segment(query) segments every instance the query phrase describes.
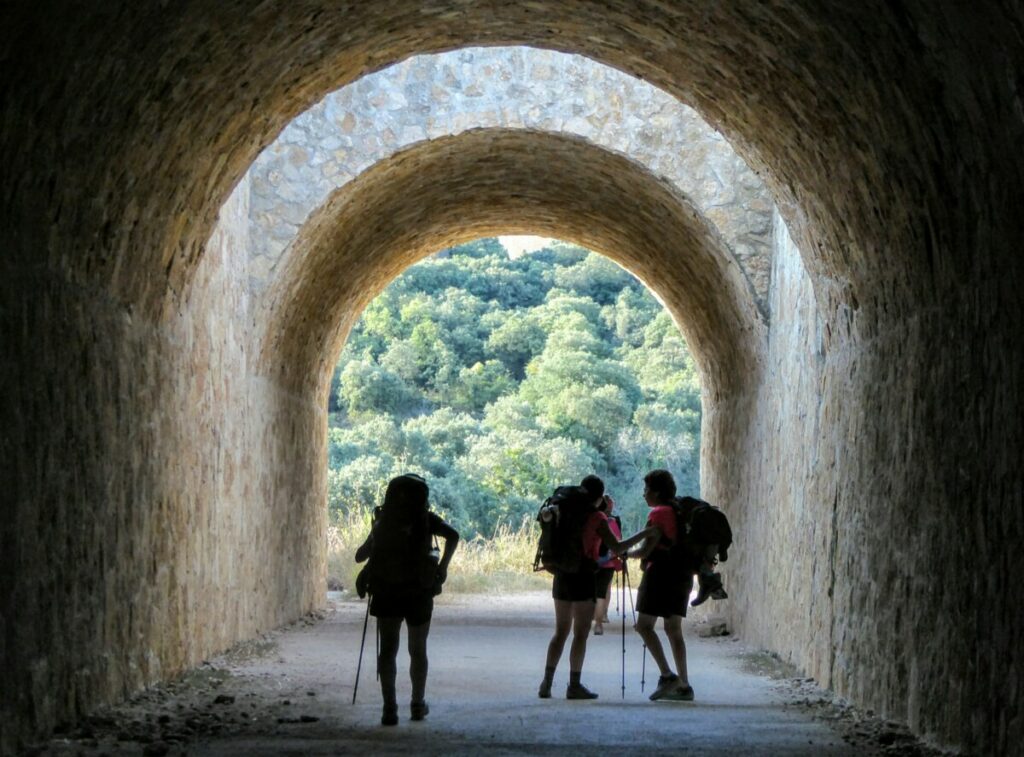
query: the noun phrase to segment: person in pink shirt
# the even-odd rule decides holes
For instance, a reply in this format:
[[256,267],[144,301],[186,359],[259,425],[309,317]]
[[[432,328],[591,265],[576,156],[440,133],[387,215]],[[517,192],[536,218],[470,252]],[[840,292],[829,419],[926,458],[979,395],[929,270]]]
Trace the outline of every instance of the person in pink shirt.
[[[620,557],[602,543],[599,547],[597,562],[598,568],[595,578],[596,606],[593,631],[595,635],[603,635],[603,624],[608,622],[607,614],[610,601],[611,585],[615,572],[623,570],[623,563]],[[622,539],[620,521],[618,517],[613,515],[615,503],[611,496],[606,494],[598,507],[599,511],[604,513],[607,519],[607,524],[612,533],[618,540]]]
[[[691,701],[695,696],[688,680],[686,649],[682,631],[682,620],[686,614],[688,601],[693,583],[693,573],[688,566],[679,565],[669,549],[678,539],[676,514],[673,504],[676,492],[675,482],[669,470],[650,471],[645,477],[644,497],[650,511],[646,527],[629,539],[643,538],[643,545],[626,556],[641,559],[644,573],[638,588],[636,630],[643,639],[660,671],[658,685],[650,697],[651,701],[660,700]],[[660,616],[663,620],[663,625],[678,673],[670,666],[654,625]]]

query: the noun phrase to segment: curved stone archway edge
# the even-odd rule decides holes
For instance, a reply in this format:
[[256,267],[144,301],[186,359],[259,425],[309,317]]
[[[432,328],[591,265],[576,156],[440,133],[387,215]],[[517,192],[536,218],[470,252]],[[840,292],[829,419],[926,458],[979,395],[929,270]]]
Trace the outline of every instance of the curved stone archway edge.
[[6,240],[0,263],[4,402],[0,409],[6,490],[0,534],[3,559],[0,748],[16,748],[24,739],[203,659],[209,653],[317,606],[323,475],[314,470],[315,444],[297,420],[314,399],[251,369],[258,363],[253,311],[230,249],[245,249],[241,236],[206,248],[217,213],[257,155],[294,117],[332,90],[410,56],[467,46],[524,44],[583,55],[641,77],[695,108],[764,177],[796,242],[777,223],[767,356],[752,423],[720,446],[711,497],[729,508],[742,542],[727,567],[737,590],[731,614],[747,640],[774,650],[838,692],[941,743],[980,753],[1011,753],[1024,739],[1019,711],[1024,629],[1014,593],[1024,577],[1024,472],[1019,459],[1024,443],[1024,261],[1019,197],[1024,186],[1023,11],[1012,4],[789,2],[530,2],[250,3],[222,0],[160,6],[114,0],[67,13],[60,3],[24,4],[4,14],[0,217]]
[[322,406],[332,369],[349,330],[370,300],[406,267],[443,248],[480,237],[519,233],[562,238],[602,253],[637,275],[667,304],[689,343],[700,368],[706,403],[749,392],[758,382],[766,331],[744,275],[723,240],[698,211],[670,185],[634,162],[573,137],[521,130],[480,129],[415,145],[377,164],[338,191],[307,221],[275,286],[268,292],[267,335],[261,363],[286,386],[312,390]]
[[515,128],[575,135],[640,163],[678,188],[718,230],[749,281],[765,318],[771,260],[773,203],[761,179],[751,171],[722,136],[713,130],[690,108],[652,85],[583,57],[530,48],[476,48],[414,58],[362,78],[329,95],[291,122],[255,161],[233,193],[250,191],[250,282],[268,285],[306,219],[332,192],[369,167],[414,143],[477,128]]
[[[780,10],[745,4],[711,9],[697,5],[640,7],[620,0],[593,2],[572,10],[555,1],[520,6],[492,1],[467,5],[405,1],[384,8],[311,2],[292,9],[268,4],[255,11],[244,3],[197,4],[161,20],[146,9],[110,6],[81,19],[121,32],[116,42],[101,34],[61,38],[61,31],[30,26],[42,49],[63,43],[63,54],[84,62],[63,79],[56,77],[36,88],[15,80],[12,101],[45,102],[72,90],[101,105],[48,122],[33,113],[27,146],[14,134],[2,144],[6,167],[24,180],[10,196],[10,211],[30,229],[49,220],[30,211],[36,201],[77,210],[66,226],[77,234],[74,257],[62,256],[54,238],[46,260],[75,279],[107,281],[117,302],[166,315],[185,294],[221,206],[263,146],[325,93],[410,56],[474,45],[528,45],[583,55],[642,78],[692,106],[729,140],[748,164],[763,172],[805,255],[828,312],[857,312],[858,326],[871,335],[887,309],[876,289],[913,299],[940,296],[927,274],[944,252],[960,274],[975,266],[959,250],[972,247],[976,231],[945,236],[935,227],[926,236],[917,227],[944,207],[944,190],[999,167],[992,155],[1010,154],[1017,129],[999,129],[995,119],[961,137],[929,83],[938,76],[966,87],[957,62],[934,56],[917,68],[893,52],[922,45],[916,26],[872,9],[795,3]],[[1012,18],[993,8],[989,26],[973,18],[992,55],[971,47],[978,72],[1002,70],[995,61],[1013,60],[999,45],[1012,34]],[[1012,198],[991,188],[955,214],[958,221],[1013,215]],[[918,24],[936,44],[953,44],[967,33],[955,9],[943,9]],[[92,184],[92,207],[81,206],[80,184],[30,169],[37,165],[58,165],[71,160]],[[85,148],[90,134],[103,135],[114,152],[68,150],[77,141]],[[922,251],[894,267],[885,250],[903,245]],[[973,168],[961,177],[944,157],[948,151]],[[873,68],[862,68],[860,53],[880,52]],[[904,72],[903,86],[889,86],[894,69]],[[891,144],[914,145],[915,150],[891,151]],[[793,66],[781,66],[781,54],[793,55]],[[817,54],[815,68],[800,58]],[[37,41],[23,34],[19,46]]]

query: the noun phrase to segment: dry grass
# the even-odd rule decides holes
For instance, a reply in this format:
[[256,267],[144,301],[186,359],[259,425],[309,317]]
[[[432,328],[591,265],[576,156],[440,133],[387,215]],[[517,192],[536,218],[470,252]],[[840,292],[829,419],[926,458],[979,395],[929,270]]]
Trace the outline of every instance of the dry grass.
[[[535,524],[530,519],[525,519],[517,528],[502,524],[488,540],[480,537],[461,541],[449,567],[449,576],[444,588],[447,593],[504,593],[544,589],[550,587],[550,576],[545,572],[534,573],[532,566],[538,534]],[[355,512],[338,518],[328,527],[327,540],[328,582],[333,585],[340,585],[350,590],[354,587],[356,575],[361,567],[354,562],[355,551],[370,531],[371,517],[369,512]]]

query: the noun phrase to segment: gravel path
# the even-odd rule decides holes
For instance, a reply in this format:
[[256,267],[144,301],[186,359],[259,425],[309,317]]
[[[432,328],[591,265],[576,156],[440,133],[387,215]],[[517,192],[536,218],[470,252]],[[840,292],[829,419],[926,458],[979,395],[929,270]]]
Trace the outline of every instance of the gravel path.
[[[555,679],[555,699],[539,700],[535,694],[552,625],[550,599],[542,592],[499,598],[475,596],[444,597],[435,610],[429,649],[431,667],[427,696],[432,712],[424,723],[409,722],[407,660],[404,649],[399,658],[400,726],[379,727],[381,699],[375,679],[373,619],[368,633],[357,705],[351,699],[366,605],[332,594],[327,612],[238,647],[174,681],[138,695],[124,705],[101,712],[33,751],[46,754],[227,755],[278,754],[564,754],[566,748],[623,755],[681,754],[750,755],[808,755],[929,754],[909,737],[904,729],[838,706],[809,680],[785,677],[780,665],[770,657],[748,649],[733,636],[700,638],[701,625],[688,621],[685,626],[695,703],[651,703],[640,690],[642,650],[638,637],[626,627],[626,691],[622,693],[622,639],[618,617],[603,637],[591,637],[582,681],[601,695],[598,701],[578,702],[559,698],[567,679],[567,650]],[[647,657],[646,691],[649,695],[658,672]]]

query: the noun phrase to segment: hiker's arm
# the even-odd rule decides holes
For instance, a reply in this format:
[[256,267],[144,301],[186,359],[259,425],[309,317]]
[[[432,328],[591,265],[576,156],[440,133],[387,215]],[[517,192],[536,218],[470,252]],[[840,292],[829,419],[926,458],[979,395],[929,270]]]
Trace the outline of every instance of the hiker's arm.
[[355,556],[355,560],[358,564],[369,558],[372,548],[373,533],[371,529],[371,532],[361,546],[356,551]]
[[628,540],[637,543],[643,540],[643,545],[638,549],[632,551],[626,554],[626,558],[633,558],[646,559],[658,544],[664,534],[658,525],[651,525],[639,532]]
[[648,527],[620,542],[621,548],[620,555],[626,554],[631,548],[643,541],[652,537],[657,530],[660,536],[660,530],[655,527]]
[[446,571],[460,539],[459,533],[450,527],[450,534],[445,534],[441,537],[444,539],[444,546],[442,556],[439,565],[439,569]]
[[460,535],[456,530],[439,518],[437,518],[433,533],[444,540],[444,546],[441,558],[438,567],[439,578],[444,582],[447,572],[447,568],[451,560],[460,539]]
[[645,531],[643,531],[627,539],[620,541],[612,531],[608,525],[607,520],[602,520],[597,527],[597,533],[600,537],[603,543],[613,552],[617,555],[621,555],[644,538]]

